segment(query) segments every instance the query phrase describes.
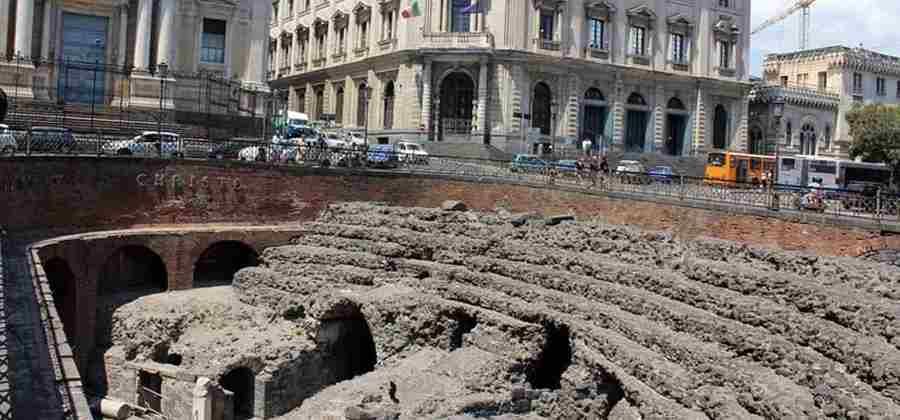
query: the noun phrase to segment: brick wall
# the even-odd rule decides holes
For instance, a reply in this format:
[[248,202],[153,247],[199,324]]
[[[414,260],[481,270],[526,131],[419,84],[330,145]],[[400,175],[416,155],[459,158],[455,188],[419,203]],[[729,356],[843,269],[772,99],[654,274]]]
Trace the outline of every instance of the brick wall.
[[17,158],[0,160],[0,198],[5,204],[0,210],[0,219],[9,231],[58,228],[82,231],[150,225],[221,222],[238,222],[264,224],[294,222],[310,219],[331,202],[366,200],[413,206],[438,206],[445,199],[460,199],[479,210],[492,210],[501,205],[515,211],[572,212],[583,218],[593,218],[651,229],[674,230],[682,235],[701,236],[743,241],[753,244],[831,255],[858,255],[884,242],[877,233],[840,226],[807,224],[775,219],[679,207],[650,202],[619,200],[577,193],[502,184],[488,184],[398,175],[372,176],[344,174],[297,168],[275,168],[226,162],[172,162],[159,160],[60,158],[29,159]]

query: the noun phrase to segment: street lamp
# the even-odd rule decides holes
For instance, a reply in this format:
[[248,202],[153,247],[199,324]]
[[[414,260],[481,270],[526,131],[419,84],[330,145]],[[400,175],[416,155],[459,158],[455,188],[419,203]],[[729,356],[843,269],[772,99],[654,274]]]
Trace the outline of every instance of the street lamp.
[[551,132],[550,130],[552,152],[555,153],[556,151],[556,139],[555,132],[558,107],[558,103],[554,100],[550,102],[551,120]]
[[158,122],[158,134],[157,132],[159,148],[158,149],[160,157],[162,157],[163,151],[163,146],[162,127],[164,115],[165,83],[169,68],[167,63],[163,62],[157,65],[157,69],[160,80],[160,110]]
[[783,95],[778,95],[771,101],[772,111],[775,127],[775,161],[776,161],[774,177],[777,183],[780,168],[780,164],[779,160],[780,156],[780,133],[781,123],[784,113],[784,107],[785,103]]
[[367,151],[368,149],[368,132],[369,110],[369,103],[371,90],[366,83],[362,83],[359,87],[360,94],[363,95],[364,108],[364,144]]

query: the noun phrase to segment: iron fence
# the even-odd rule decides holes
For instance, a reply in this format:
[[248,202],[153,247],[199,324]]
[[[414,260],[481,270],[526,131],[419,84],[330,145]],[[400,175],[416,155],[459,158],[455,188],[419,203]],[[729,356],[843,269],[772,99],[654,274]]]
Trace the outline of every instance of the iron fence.
[[145,131],[170,131],[182,136],[221,139],[233,137],[265,137],[271,126],[272,111],[279,108],[271,104],[278,99],[269,91],[248,86],[213,72],[202,71],[190,72],[168,71],[164,68],[140,71],[132,67],[112,65],[100,62],[28,60],[17,57],[1,57],[0,61],[9,61],[17,73],[12,75],[12,83],[5,87],[6,116],[2,122],[13,130],[23,132],[36,127],[66,128],[74,133],[133,136]]
[[110,157],[134,157],[184,159],[232,160],[272,165],[288,165],[346,170],[381,171],[462,177],[478,181],[488,180],[540,186],[552,186],[587,192],[628,194],[637,197],[655,197],[694,203],[717,203],[749,208],[791,211],[879,221],[900,222],[900,195],[882,190],[857,191],[851,190],[730,182],[676,175],[666,176],[647,173],[605,173],[580,171],[570,166],[547,164],[530,166],[508,161],[420,154],[398,151],[391,146],[353,144],[342,141],[336,144],[326,143],[324,139],[309,141],[298,139],[283,140],[276,136],[272,140],[261,141],[257,138],[235,138],[227,140],[217,140],[150,134],[131,138],[110,134],[75,134],[65,131],[46,131],[33,130],[15,134],[15,155],[29,156],[54,155],[61,153]]

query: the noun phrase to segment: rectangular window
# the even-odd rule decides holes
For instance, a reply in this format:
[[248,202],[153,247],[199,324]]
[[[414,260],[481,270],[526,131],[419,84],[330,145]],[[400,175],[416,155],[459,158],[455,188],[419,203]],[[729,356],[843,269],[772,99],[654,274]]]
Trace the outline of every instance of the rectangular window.
[[345,54],[345,28],[341,28],[337,30],[337,53],[341,55]]
[[630,39],[629,54],[637,56],[643,56],[647,55],[646,40],[646,28],[638,26],[631,26],[630,31]]
[[673,63],[678,64],[687,64],[687,60],[688,52],[687,54],[686,35],[678,33],[673,33],[671,36],[671,51],[670,58]]
[[900,97],[900,81],[898,81],[896,85],[896,95],[899,99]]
[[272,2],[272,6],[273,14],[272,12],[273,22],[277,22],[279,13],[278,12],[279,8],[279,4],[278,2],[274,2],[273,4]]
[[732,69],[732,43],[728,41],[718,41],[719,55],[719,69]]
[[465,9],[470,8],[471,4],[470,0],[451,0],[450,6],[451,10],[450,16],[451,22],[451,32],[469,32],[470,28],[470,14]]
[[828,78],[827,72],[819,72],[818,75],[818,86],[819,90],[823,90],[821,91],[827,90],[828,86],[827,82]]
[[306,53],[308,40],[306,39],[301,39],[298,46],[298,53],[296,62],[301,64],[306,62],[305,61]]
[[589,18],[589,47],[595,49],[606,49],[605,42],[606,22],[597,18]]
[[725,8],[729,8],[730,6],[730,1],[728,0],[718,0],[718,3],[719,7]]
[[203,30],[201,38],[201,62],[209,63],[224,64],[225,60],[226,34],[226,22],[222,20],[208,19],[203,19]]
[[321,35],[317,36],[317,48],[318,46],[317,57],[318,59],[322,59],[326,58],[326,39],[324,35]]
[[783,87],[787,87],[789,83],[789,77],[787,76],[781,76],[780,79],[782,88]]
[[359,31],[359,43],[358,48],[363,49],[368,45],[368,20],[363,22],[359,23],[358,27]]
[[382,14],[382,18],[384,21],[384,27],[383,40],[391,40],[394,38],[393,31],[393,26],[394,15],[392,11],[387,11]]
[[886,96],[886,82],[884,78],[877,78],[876,81],[876,92],[878,96]]
[[306,89],[299,89],[296,91],[297,105],[297,111],[301,113],[305,113],[306,103]]
[[862,74],[858,73],[854,73],[853,76],[853,92],[861,94],[863,90],[863,78]]
[[293,15],[293,12],[294,4],[293,0],[287,0],[286,5],[287,5],[286,10],[285,17],[289,17]]
[[551,12],[541,12],[540,19],[540,37],[542,40],[551,41],[555,39],[554,32],[554,14]]

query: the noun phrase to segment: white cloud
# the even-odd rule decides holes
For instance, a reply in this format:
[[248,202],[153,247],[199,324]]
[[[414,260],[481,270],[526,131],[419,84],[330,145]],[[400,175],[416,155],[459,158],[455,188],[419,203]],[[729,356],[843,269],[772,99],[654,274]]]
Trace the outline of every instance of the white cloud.
[[[819,0],[810,7],[811,24],[809,48],[817,48],[835,45],[854,47],[862,43],[865,48],[900,57],[900,1],[894,0]],[[751,37],[751,74],[761,76],[761,64],[766,54],[788,52],[799,49],[799,31],[800,15],[799,11],[780,23],[774,25]],[[769,18],[790,6],[795,0],[752,0],[752,12],[751,21],[754,28]]]

